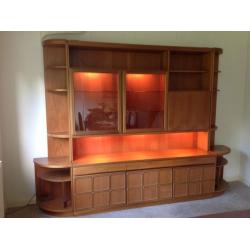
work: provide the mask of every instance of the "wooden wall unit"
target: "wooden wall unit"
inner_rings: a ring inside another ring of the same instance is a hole
[[[173,202],[211,197],[223,193],[227,185],[223,178],[223,170],[228,161],[223,156],[231,151],[228,147],[214,145],[216,125],[216,100],[218,88],[219,56],[223,51],[218,48],[202,48],[117,44],[62,40],[47,40],[43,42],[48,143],[48,157],[34,159],[37,197],[38,206],[49,213],[60,214],[80,214],[139,206]]]

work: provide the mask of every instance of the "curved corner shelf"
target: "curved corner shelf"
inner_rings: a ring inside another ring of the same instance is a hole
[[[34,163],[41,167],[50,168],[61,168],[59,169],[66,168],[71,168],[71,163],[68,157],[59,157],[51,158],[46,157],[42,158],[36,158],[34,159]]]
[[[63,202],[62,200],[58,198],[59,199],[48,200],[39,202],[39,207],[47,212],[56,213],[60,213],[65,214],[72,213],[72,206],[70,206],[64,207]]]
[[[223,157],[220,157],[217,162],[216,167],[225,166],[227,163],[228,165],[228,160]]]
[[[68,139],[70,137],[68,133],[66,132],[56,132],[54,133],[48,133],[47,135],[48,137],[57,138]]]
[[[71,181],[70,172],[67,170],[63,169],[61,170],[57,170],[47,171],[40,175],[39,178],[43,180],[51,182],[55,182],[60,183],[69,182]]]
[[[231,151],[232,150],[228,147],[224,145],[215,145],[213,149],[212,150],[215,154],[220,155],[225,155],[230,153]]]

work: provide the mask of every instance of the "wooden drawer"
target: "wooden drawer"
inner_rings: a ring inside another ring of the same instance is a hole
[[[188,166],[192,165],[193,166],[197,165],[210,164],[215,164],[216,162],[216,157],[214,156],[211,156],[207,157],[195,157],[179,158],[171,159],[157,160],[137,161],[133,161],[125,163],[117,163],[103,164],[99,164],[83,166],[77,166],[73,167],[73,176],[90,174],[107,173],[124,171],[135,170],[140,170],[164,168],[173,167],[184,166]]]
[[[126,169],[125,165],[123,164],[95,164],[97,165],[93,165],[83,166],[73,167],[73,176],[90,174],[107,173],[117,172],[121,171],[125,171]]]
[[[215,164],[216,162],[216,157],[214,156],[211,156],[207,157],[195,157],[183,158],[167,159],[161,160],[157,160],[151,161],[153,160],[124,163],[125,167],[126,165],[126,170],[139,170],[157,168],[162,168],[173,167],[194,165],[211,164]]]

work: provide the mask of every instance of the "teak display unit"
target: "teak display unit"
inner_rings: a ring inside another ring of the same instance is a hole
[[[231,151],[227,146],[214,146],[216,105],[219,56],[223,51],[218,48],[202,48],[117,44],[62,40],[47,40],[43,42],[48,143],[48,157],[34,159],[35,169],[37,204],[40,208],[49,213],[59,214],[81,214],[132,207],[212,197],[223,193],[227,186],[223,178],[223,168],[228,162],[223,156]]]

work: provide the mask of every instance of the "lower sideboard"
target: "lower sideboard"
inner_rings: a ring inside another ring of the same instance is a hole
[[[226,188],[226,183],[223,179],[223,166],[227,163],[226,159],[222,157],[224,151],[219,155],[212,155],[192,157],[172,158],[150,160],[104,163],[88,165],[84,165],[66,162],[63,165],[61,161],[45,158],[35,159],[36,193],[38,206],[46,212],[58,215],[75,215],[92,213],[158,204],[168,203],[213,197],[223,193]]]
[[[147,169],[121,171],[106,173],[101,173],[82,175],[73,175],[73,201],[74,213],[77,214],[96,212],[103,210],[110,210],[118,208],[136,206],[150,203],[165,202],[174,202],[175,199],[195,198],[197,196],[212,194],[215,190],[215,182],[216,164],[207,164],[203,165],[198,165],[178,167],[167,167]]]

